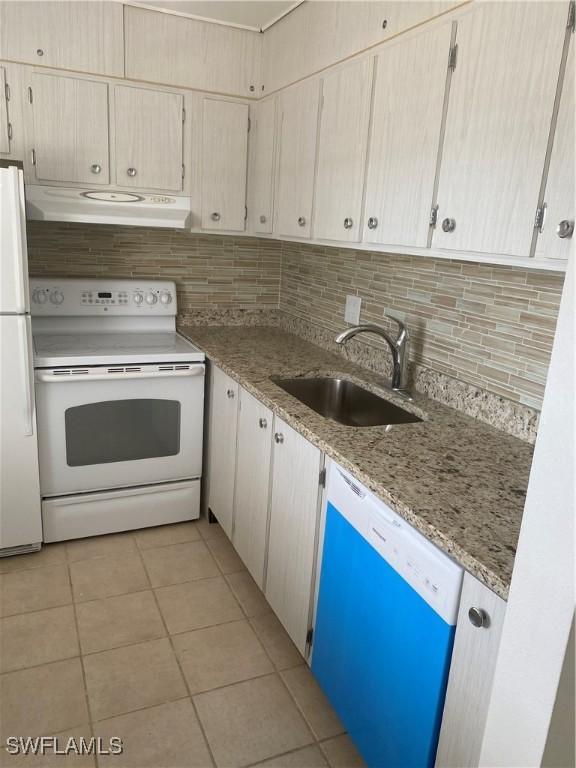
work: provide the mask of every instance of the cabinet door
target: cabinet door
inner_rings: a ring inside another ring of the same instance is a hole
[[[70,77],[62,77],[39,73],[34,73],[31,77],[33,126],[33,145],[35,160],[34,176],[36,180],[93,184],[109,184],[108,84]]]
[[[364,242],[423,247],[427,245],[442,119],[448,59],[452,29],[451,24],[444,24],[405,41],[400,40],[384,50],[376,59],[376,67],[372,123],[366,184],[366,194],[363,238]]]
[[[559,110],[545,192],[546,216],[542,230],[538,236],[535,256],[547,259],[568,259],[574,251],[574,235],[560,237],[564,232],[560,222],[567,222],[574,227],[575,211],[576,207],[575,188],[574,149],[576,145],[575,126],[575,66],[574,39],[572,39],[567,60]]]
[[[265,591],[268,601],[301,653],[306,653],[307,634],[311,624],[311,609],[314,567],[317,543],[317,533],[319,513],[319,475],[321,464],[321,454],[319,450],[280,419],[275,417],[268,554]]]
[[[208,507],[216,517],[228,537],[232,538],[234,489],[239,385],[215,366],[210,368],[210,381],[208,423],[207,477],[208,481]]]
[[[453,652],[436,761],[437,768],[472,768],[479,765],[479,759],[500,639],[505,615],[506,603],[471,575],[466,573],[464,577]],[[483,612],[485,619],[483,626],[474,626],[469,615],[470,609]]]
[[[555,97],[569,3],[536,3],[504,2],[499,3],[480,3],[458,22],[457,38],[458,48],[457,64],[452,78],[438,194],[438,225],[433,234],[433,247],[528,257],[530,250],[535,216]]]
[[[5,68],[0,66],[0,153],[7,154],[10,152],[10,131],[8,115],[8,108],[6,84]]]
[[[257,103],[250,107],[251,121],[249,145],[250,165],[248,192],[249,197],[248,210],[251,231],[257,233],[271,233],[273,221],[274,174],[276,123],[276,98],[270,98]]]
[[[259,587],[263,588],[267,533],[273,417],[272,412],[241,387],[238,421],[237,455],[234,510],[233,544],[238,553]]]
[[[167,190],[177,192],[183,189],[183,95],[176,93],[126,86],[115,86],[115,137],[116,159],[116,184],[148,190]]]
[[[89,72],[120,77],[124,76],[123,14],[122,4],[113,2],[53,2],[49,0],[38,2],[0,2],[0,58],[58,68]]]
[[[126,76],[136,80],[170,84],[181,87],[231,95],[253,97],[260,82],[260,58],[263,35],[252,31],[161,12],[138,8],[125,5],[126,63]]]
[[[370,112],[372,60],[365,59],[340,69],[325,77],[322,82],[322,98],[314,213],[314,238],[357,242],[360,238],[360,221]]]
[[[245,230],[246,202],[248,122],[248,104],[205,98],[204,103],[202,169],[202,229],[241,231]]]
[[[314,182],[320,81],[310,81],[294,87],[282,93],[279,99],[280,108],[279,119],[279,144],[275,201],[274,234],[299,237],[310,237]]]

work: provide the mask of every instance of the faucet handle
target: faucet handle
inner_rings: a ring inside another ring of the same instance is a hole
[[[406,325],[403,321],[391,314],[385,311],[385,316],[396,323],[398,326],[399,335],[398,336],[398,342],[402,339],[407,341],[408,335],[408,330]]]

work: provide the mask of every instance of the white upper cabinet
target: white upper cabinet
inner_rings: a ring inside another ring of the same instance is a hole
[[[355,242],[360,239],[360,223],[369,122],[373,63],[371,59],[364,59],[340,68],[322,79],[322,100],[315,196],[313,229],[315,238]]]
[[[123,6],[117,2],[53,2],[49,0],[38,2],[8,2],[0,2],[0,58],[56,68],[68,69],[122,77],[124,73]]]
[[[10,135],[11,129],[8,116],[8,107],[6,77],[5,68],[0,66],[0,153],[5,154],[10,153]]]
[[[312,80],[291,88],[281,94],[279,98],[279,143],[277,165],[274,213],[274,235],[293,237],[310,237],[314,184],[320,88],[319,80]]]
[[[205,98],[203,111],[202,170],[202,228],[212,230],[243,231],[245,227],[248,126],[249,105],[229,101]]]
[[[32,173],[35,180],[45,182],[60,182],[94,184],[109,184],[109,144],[108,87],[106,83],[65,76],[55,76],[36,72],[31,75],[32,151],[34,159]]]
[[[529,257],[534,221],[549,135],[567,20],[568,2],[486,2],[475,5],[458,23],[457,37],[458,51],[456,67],[451,80],[450,96],[438,192],[438,225],[433,233],[432,247],[461,251]]]
[[[248,188],[248,216],[251,232],[271,234],[273,221],[274,176],[275,154],[276,122],[276,98],[268,98],[250,106],[250,117],[251,123],[249,141],[250,166]]]
[[[376,60],[373,112],[367,172],[363,230],[363,242],[402,246],[427,247],[429,223],[433,197],[452,29],[452,25],[448,23],[433,28],[406,40],[395,41],[385,48]]]
[[[551,157],[544,198],[546,206],[545,219],[537,240],[535,257],[549,259],[568,259],[574,252],[574,243],[575,237],[573,233],[576,208],[574,154],[576,144],[575,127],[575,67],[574,38],[571,39],[567,61]]]
[[[124,5],[126,45],[126,77],[233,95],[254,96],[260,94],[261,51],[262,37],[260,33]]]
[[[460,3],[441,0],[398,0],[342,2],[338,0],[327,0],[323,2],[304,2],[264,33],[263,56],[263,66],[265,93],[270,93],[349,57],[456,7]]]
[[[114,86],[116,184],[148,190],[183,191],[183,98],[181,94],[130,86]]]

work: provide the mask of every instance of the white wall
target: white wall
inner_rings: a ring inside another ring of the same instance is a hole
[[[574,614],[575,427],[575,323],[576,313],[575,290],[575,269],[573,261],[568,267],[547,383],[515,564],[480,761],[483,767],[541,766],[545,750],[550,754],[551,746],[547,741],[566,653],[569,648],[569,636]],[[571,744],[554,744],[553,754],[569,756]],[[574,723],[574,712],[566,715]]]

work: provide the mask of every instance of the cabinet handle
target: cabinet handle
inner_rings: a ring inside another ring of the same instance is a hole
[[[229,399],[233,399],[235,395],[235,394],[234,390],[230,389],[228,389],[226,394]]]
[[[130,177],[134,177],[137,175],[137,171],[135,168],[131,167],[127,169],[127,175]]]
[[[40,57],[42,57],[44,54],[44,50],[40,48],[39,47],[36,51],[36,54]]]
[[[275,433],[274,438],[275,442],[278,444],[282,444],[284,441],[284,437],[282,433]]]
[[[266,429],[267,427],[267,419],[265,418],[259,418],[259,427],[263,429]]]
[[[216,222],[220,221],[221,217],[220,213],[216,212],[213,212],[210,217],[212,220]]]
[[[13,136],[13,132],[12,125],[9,121],[8,126],[8,139],[11,140],[12,140]]]
[[[304,227],[306,223],[306,221],[305,217],[301,216],[300,216],[297,221],[297,222],[300,227]]]
[[[346,230],[348,230],[352,228],[353,224],[353,219],[347,216],[344,220],[343,225]]]
[[[262,224],[266,223],[267,219],[268,218],[264,215],[260,215],[259,220],[261,224]]]
[[[573,234],[574,230],[574,220],[565,220],[560,221],[557,227],[556,232],[557,236],[562,239],[571,238]]]
[[[367,225],[369,229],[373,230],[377,228],[378,224],[378,219],[375,217],[370,217],[368,220]]]
[[[469,620],[474,627],[479,628],[488,628],[490,624],[490,620],[488,614],[481,608],[475,607],[471,607],[468,612],[468,616]]]
[[[456,227],[456,223],[455,219],[451,218],[445,218],[442,222],[442,230],[447,233],[450,233],[454,231]]]
[[[99,174],[101,171],[101,167],[99,164],[95,163],[90,166],[91,172],[95,174]]]

